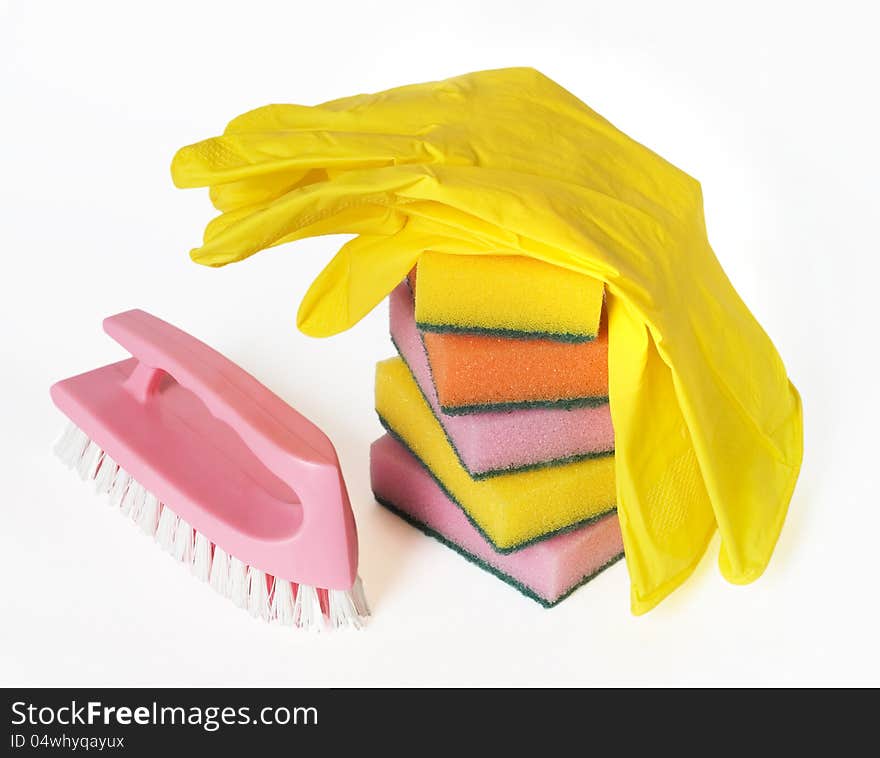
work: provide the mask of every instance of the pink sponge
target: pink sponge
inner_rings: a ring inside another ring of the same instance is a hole
[[[608,403],[596,407],[558,408],[531,408],[463,415],[448,415],[441,410],[421,336],[415,322],[413,298],[408,285],[405,281],[390,294],[390,328],[392,339],[444,430],[465,469],[475,478],[553,463],[564,463],[579,459],[613,453],[614,438]]]
[[[426,533],[436,538],[546,607],[552,606],[622,557],[623,545],[616,512],[591,524],[533,544],[509,554],[498,554],[470,522],[462,510],[448,498],[416,459],[395,438],[385,435],[373,443],[371,450],[371,486],[378,501]]]

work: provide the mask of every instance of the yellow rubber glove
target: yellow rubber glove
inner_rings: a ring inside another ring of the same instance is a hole
[[[780,532],[802,459],[801,402],[773,345],[733,289],[707,243],[699,183],[619,131],[558,85],[530,68],[484,72],[306,107],[274,104],[233,119],[222,136],[181,149],[171,168],[178,187],[209,186],[214,205],[224,213],[208,225],[203,246],[191,252],[195,261],[216,266],[240,260],[267,247],[318,234],[359,234],[342,248],[312,284],[299,309],[298,324],[305,333],[323,337],[349,328],[387,295],[425,252],[525,255],[603,280],[608,290],[610,398],[615,433],[618,505],[636,614],[648,611],[689,576],[718,526],[722,539],[720,569],[730,582],[749,583],[764,571]]]

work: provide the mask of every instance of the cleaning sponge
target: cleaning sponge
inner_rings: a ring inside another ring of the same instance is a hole
[[[392,340],[445,431],[462,464],[475,479],[507,471],[562,463],[581,458],[612,454],[614,444],[613,430],[608,404],[570,409],[558,408],[531,408],[502,412],[476,413],[465,415],[450,415],[442,412],[432,379],[421,335],[414,322],[412,293],[406,281],[391,292],[389,304],[390,328]],[[555,342],[566,348],[582,347]],[[459,335],[432,335],[442,337]]]
[[[420,327],[427,331],[477,333],[511,337],[542,337],[557,340],[579,342],[594,339],[598,332],[605,285],[601,281],[526,257],[485,255],[454,255],[426,252],[419,259],[416,278],[416,319]]]
[[[397,441],[386,435],[372,444],[370,464],[372,489],[378,501],[416,526],[515,587],[528,596],[548,607],[557,603],[577,588],[622,557],[623,549],[617,515],[612,513],[591,524],[529,546],[508,555],[498,554],[472,525],[462,511],[445,494],[414,457]]]
[[[615,508],[614,456],[587,459],[559,466],[511,473],[475,481],[460,463],[444,433],[403,361],[396,357],[377,364],[376,385],[376,408],[383,425],[415,455],[452,500],[460,506],[495,549],[503,552],[519,548],[529,543],[591,521]]]
[[[528,407],[570,407],[603,405],[608,403],[608,360],[607,327],[603,318],[596,340],[583,343],[571,344],[545,339],[513,339],[484,335],[425,332],[424,341],[441,407],[448,413],[466,413],[490,409]]]

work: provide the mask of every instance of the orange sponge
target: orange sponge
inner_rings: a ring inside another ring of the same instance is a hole
[[[600,405],[608,401],[608,363],[607,318],[603,312],[599,335],[591,342],[569,343],[546,339],[511,339],[502,337],[444,332],[422,332],[442,410],[451,414],[469,412],[501,407]]]

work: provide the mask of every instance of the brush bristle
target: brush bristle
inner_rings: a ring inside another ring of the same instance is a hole
[[[318,588],[275,577],[230,555],[195,529],[136,480],[74,424],[70,423],[54,446],[56,455],[84,479],[91,480],[98,492],[107,495],[110,505],[125,515],[178,561],[188,566],[193,574],[255,617],[267,621],[314,631],[325,627],[361,629],[369,612],[359,576],[350,590],[320,590],[327,595],[326,612],[322,606]]]
[[[314,587],[303,585],[298,585],[293,610],[294,624],[299,627],[311,631],[318,631],[323,620],[323,616],[318,594]]]
[[[126,495],[131,479],[127,472],[120,467],[117,472],[109,494],[110,495],[109,502],[112,507],[117,508],[121,508],[122,503]]]
[[[73,467],[77,465],[90,441],[87,435],[78,428],[74,424],[70,423],[56,445],[55,452],[65,465],[69,467]]]
[[[176,514],[167,506],[163,506],[159,519],[156,535],[156,540],[160,547],[167,552],[174,555],[174,542],[176,533],[178,518]]]
[[[270,607],[266,574],[252,566],[248,568],[248,609],[251,615],[255,618],[269,619]]]
[[[194,532],[195,536],[193,552],[192,569],[192,573],[200,580],[206,582],[210,581],[212,559],[211,552],[211,542],[202,534],[198,532]]]
[[[155,536],[158,525],[160,506],[159,499],[153,494],[147,491],[137,522],[142,531],[149,536]]]
[[[146,496],[146,489],[136,481],[132,481],[127,490],[120,507],[120,512],[124,515],[128,515],[132,521],[137,522]]]
[[[180,518],[178,520],[174,543],[174,557],[179,561],[184,563],[191,564],[193,553],[193,548],[194,530],[184,519]]]
[[[93,480],[99,464],[102,453],[101,448],[89,440],[77,464],[77,472],[82,480]]]
[[[351,593],[350,592],[335,590],[328,590],[329,619],[332,626],[337,629],[352,626],[356,628],[361,628],[360,615]]]
[[[94,477],[96,492],[100,494],[108,494],[112,488],[118,469],[118,465],[108,454],[104,453],[96,476]]]
[[[240,608],[246,609],[248,604],[248,596],[247,565],[237,558],[230,556],[229,565],[229,597],[236,606]]]
[[[294,621],[293,608],[294,610],[294,603],[293,588],[291,582],[281,579],[276,579],[274,583],[274,587],[272,595],[272,615],[275,620],[284,625],[293,625]]]
[[[222,596],[228,598],[229,594],[228,567],[228,555],[220,547],[215,547],[212,564],[210,568],[210,586]]]

